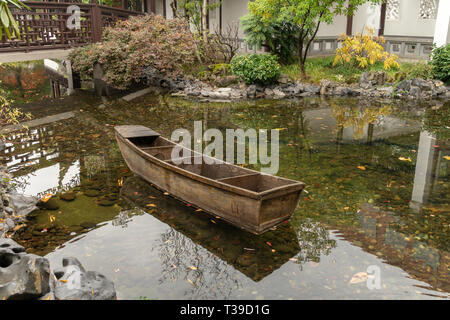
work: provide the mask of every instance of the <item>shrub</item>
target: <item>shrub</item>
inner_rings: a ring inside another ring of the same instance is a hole
[[[433,73],[436,78],[448,83],[450,82],[450,44],[436,48],[433,49],[432,54],[432,58],[430,62],[433,69]]]
[[[134,82],[139,82],[143,70],[148,67],[152,67],[168,77],[176,76],[183,72],[183,65],[194,63],[195,47],[193,36],[185,20],[179,19],[167,20],[158,15],[144,15],[146,16],[132,17],[128,20],[118,21],[114,27],[106,28],[103,34],[103,42],[73,50],[69,56],[74,70],[80,73],[82,78],[92,77],[93,67],[96,63],[101,64],[104,70],[105,79],[108,84],[119,89],[124,89],[128,87]]]
[[[256,83],[263,84],[269,84],[275,82],[279,77],[281,68],[278,62],[278,58],[276,56],[269,54],[253,54],[249,55],[234,56],[231,62],[231,72],[242,80],[247,84],[252,84]]]
[[[405,68],[406,72],[406,78],[411,79],[416,78],[429,79],[433,78],[433,69],[431,65],[427,63],[417,62],[419,63],[414,63],[409,65]]]
[[[270,52],[278,56],[281,62],[285,64],[294,63],[297,58],[300,26],[291,24],[287,22],[272,21],[266,22],[259,16],[249,14],[241,18],[241,23],[246,37],[246,41],[250,48],[256,47],[256,48],[261,49],[262,45],[266,45],[269,49]]]
[[[381,36],[373,37],[374,32],[372,28],[367,28],[368,34],[357,33],[356,35],[352,36],[341,35],[339,39],[342,43],[342,47],[337,49],[336,50],[336,56],[334,62],[334,66],[338,63],[344,64],[345,63],[352,63],[357,64],[359,68],[365,69],[370,65],[372,65],[379,61],[383,61],[385,70],[390,70],[392,66],[396,68],[400,67],[397,55],[387,53],[381,45],[385,43],[385,39]]]
[[[9,106],[8,102],[5,97],[4,99],[5,94],[0,90],[0,127],[6,125],[14,124],[18,124],[21,122],[19,121],[27,120],[31,119],[31,114],[22,112],[21,110],[17,108],[13,108]],[[3,137],[2,133],[1,135],[0,133],[0,139]]]

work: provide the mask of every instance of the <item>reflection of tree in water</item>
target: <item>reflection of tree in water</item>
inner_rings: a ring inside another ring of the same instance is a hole
[[[161,258],[162,275],[158,282],[176,281],[182,279],[191,286],[184,294],[194,299],[203,299],[226,298],[243,286],[235,275],[235,270],[220,258],[195,243],[190,239],[182,234],[171,228],[162,235],[159,245],[152,248],[152,250],[158,250]]]
[[[382,105],[370,104],[370,106],[361,101],[355,105],[342,105],[335,101],[330,100],[329,102],[332,109],[332,113],[338,126],[344,128],[353,127],[354,131],[354,139],[361,139],[364,135],[364,129],[368,124],[379,125],[383,123],[385,116],[390,115],[393,109],[390,105]]]
[[[152,250],[158,250],[161,258],[161,265],[163,269],[159,283],[171,281],[184,280],[192,286],[185,294],[191,296],[195,299],[201,299],[224,298],[229,297],[231,293],[241,288],[242,284],[236,275],[235,269],[240,271],[256,282],[262,279],[258,278],[252,278],[250,273],[246,272],[238,262],[244,254],[238,257],[236,261],[224,261],[227,252],[223,252],[223,257],[206,250],[189,238],[171,228],[161,236],[159,245]],[[320,255],[328,255],[336,245],[335,240],[330,240],[328,231],[319,223],[309,220],[301,223],[297,231],[298,241],[301,251],[294,257],[300,266],[309,261],[320,262]],[[258,265],[257,268],[271,267],[272,261],[268,261],[265,266]],[[264,250],[260,248],[252,254],[256,255]],[[288,262],[287,258],[282,264]]]
[[[299,242],[300,250],[299,254],[294,258],[298,259],[296,262],[301,265],[307,262],[311,261],[319,263],[321,255],[326,255],[330,254],[331,250],[336,247],[336,241],[329,238],[329,231],[322,226],[321,223],[308,219],[305,221],[301,222],[300,226],[296,229]]]

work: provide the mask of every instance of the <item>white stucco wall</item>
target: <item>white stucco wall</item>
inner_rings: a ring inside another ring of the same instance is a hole
[[[358,8],[354,14],[353,19],[353,23],[352,30],[353,34],[360,32],[365,32],[365,28],[368,26],[371,26],[376,29],[375,32],[377,33],[379,29],[380,13],[379,9],[373,9],[374,7],[367,3],[362,5]],[[412,1],[417,1],[415,0],[409,0]]]
[[[317,35],[317,36],[321,37],[322,36],[338,36],[343,33],[344,34],[346,33],[347,21],[347,17],[342,15],[338,15],[340,16],[335,17],[333,23],[331,24],[321,23],[321,27],[320,25]]]
[[[434,37],[434,31],[436,19],[420,19],[419,14],[420,0],[400,0],[399,20],[395,21],[386,20],[385,25],[385,30],[384,34],[394,36],[406,36],[429,37]],[[440,0],[443,1],[450,1],[448,0]]]
[[[223,16],[222,25],[224,29],[230,24],[234,22],[240,23],[240,18],[248,13],[247,5],[250,0],[225,0],[222,4],[222,14]],[[240,37],[244,39],[244,34],[240,27],[239,33]]]

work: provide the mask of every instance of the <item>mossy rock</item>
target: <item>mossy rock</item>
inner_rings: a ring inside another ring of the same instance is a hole
[[[68,192],[62,193],[60,195],[60,199],[66,201],[71,201],[75,200],[76,196],[75,192],[70,191],[72,192]]]
[[[93,189],[88,189],[84,191],[84,194],[88,197],[96,197],[100,194],[99,190]]]
[[[40,209],[53,210],[58,210],[60,206],[55,198],[50,198],[48,201],[44,202],[40,201],[37,205]]]
[[[97,203],[98,205],[107,207],[108,206],[113,206],[116,202],[117,201],[113,201],[106,198],[102,199],[100,199]]]

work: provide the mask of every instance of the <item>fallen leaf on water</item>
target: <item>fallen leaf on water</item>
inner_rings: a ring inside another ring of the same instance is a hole
[[[366,282],[368,278],[368,274],[365,272],[357,272],[359,273],[354,274],[352,278],[349,283],[352,284],[358,284],[356,283]]]
[[[402,157],[397,158],[402,161],[407,161],[412,162],[412,160],[408,157],[409,158]]]
[[[359,168],[359,169],[364,171],[365,169],[366,171],[366,167],[362,166],[358,166],[357,168]]]
[[[22,225],[18,225],[14,227],[13,230],[14,231],[16,231],[22,228],[24,226]]]
[[[50,192],[49,194],[46,194],[41,200],[41,202],[45,203],[53,196]]]

